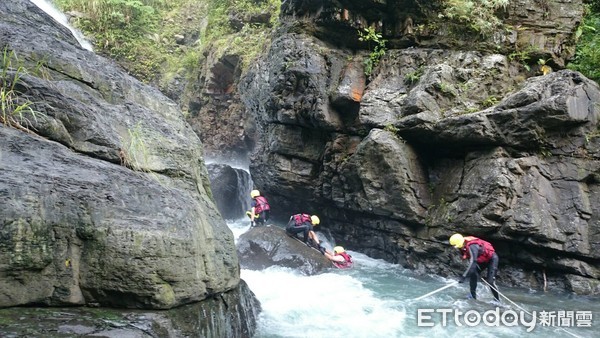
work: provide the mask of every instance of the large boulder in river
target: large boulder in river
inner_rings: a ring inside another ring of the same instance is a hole
[[[323,255],[315,249],[309,247],[300,241],[292,238],[286,234],[285,230],[276,226],[269,226],[265,227],[254,227],[239,237],[237,245],[237,250],[241,265],[244,268],[254,270],[261,270],[271,266],[281,266],[296,269],[307,275],[313,275],[323,271],[324,269],[332,267],[332,263]]]

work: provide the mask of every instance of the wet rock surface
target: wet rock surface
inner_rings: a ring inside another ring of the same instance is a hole
[[[330,261],[321,253],[298,240],[294,239],[287,235],[284,229],[276,226],[253,227],[239,237],[237,245],[237,250],[242,268],[253,270],[262,270],[271,266],[280,266],[295,269],[306,275],[313,275],[321,272],[328,268],[333,267]]]
[[[203,159],[202,144],[175,103],[153,88],[136,80],[111,61],[81,48],[69,31],[28,0],[0,1],[0,48],[4,51],[4,62],[14,62],[4,70],[2,81],[13,82],[19,102],[29,102],[37,117],[27,116],[20,126],[0,124],[0,299],[0,336],[39,337],[57,336],[160,337],[252,337],[260,305],[240,277],[233,235],[212,200],[208,175]],[[95,315],[91,307],[113,307],[144,310],[117,310]],[[56,310],[50,307],[85,306]],[[16,306],[43,306],[38,309]]]
[[[0,337],[7,338],[46,337],[94,337],[117,338],[147,338],[167,337],[172,338],[195,337],[252,337],[255,329],[254,323],[260,311],[260,305],[243,280],[239,287],[230,292],[224,293],[201,302],[163,311],[84,307],[51,308],[47,307],[17,307],[0,309]]]

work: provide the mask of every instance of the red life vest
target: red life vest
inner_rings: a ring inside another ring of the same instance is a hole
[[[343,257],[345,261],[344,262],[340,262],[332,261],[335,266],[339,268],[348,268],[352,266],[353,264],[352,260],[350,255],[345,252],[341,252],[343,253],[337,253],[335,254],[336,256],[339,255]]]
[[[294,217],[295,225],[298,226],[299,226],[306,222],[312,224],[311,220],[311,216],[307,214],[297,214],[292,217]]]
[[[483,251],[476,259],[476,263],[485,263],[489,261],[492,257],[495,251],[492,245],[488,242],[473,236],[464,237],[465,241],[465,245],[462,250],[463,255],[463,259],[466,259],[470,258],[470,245],[476,244],[482,247]]]
[[[263,211],[267,211],[270,210],[270,207],[265,197],[261,196],[258,196],[254,198],[256,202],[255,210],[255,214],[258,214]]]

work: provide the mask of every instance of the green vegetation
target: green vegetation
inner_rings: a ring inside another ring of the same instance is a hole
[[[384,130],[393,133],[395,135],[397,135],[399,131],[399,129],[395,126],[391,124],[386,124],[383,129]]]
[[[600,137],[600,130],[596,129],[597,130],[594,130],[585,134],[586,145],[590,143],[592,139]]]
[[[114,322],[124,322],[123,314],[117,310],[109,308],[83,308],[83,311],[92,319],[99,319],[108,320]]]
[[[443,81],[440,82],[435,84],[434,86],[440,90],[443,94],[447,96],[456,97],[457,95],[452,85],[452,84]]]
[[[583,21],[578,28],[575,37],[578,42],[576,48],[576,53],[574,59],[567,66],[567,68],[578,71],[600,84],[600,36],[597,31],[600,31],[600,1],[595,1],[586,8],[586,14]]]
[[[443,0],[443,10],[439,18],[446,18],[452,21],[459,23],[472,31],[488,37],[493,31],[502,25],[501,20],[494,14],[497,10],[505,8],[509,4],[509,0]]]
[[[406,74],[404,78],[405,83],[409,84],[407,85],[412,85],[418,82],[423,74],[424,70],[425,69],[421,66],[412,72]]]
[[[499,102],[498,98],[492,95],[490,96],[489,96],[482,102],[482,106],[486,108],[491,107],[495,105]]]
[[[540,149],[540,156],[543,158],[548,158],[552,157],[552,153],[549,149],[544,146],[543,145]]]
[[[202,64],[202,58],[206,57],[208,49],[218,48],[216,57],[226,54],[239,54],[245,67],[262,50],[269,37],[268,33],[278,18],[280,0],[269,0],[258,2],[249,0],[78,0],[56,0],[57,5],[65,12],[78,12],[83,14],[75,18],[74,25],[82,30],[93,42],[97,51],[117,61],[133,75],[145,82],[167,82],[179,75],[190,77],[196,73]],[[270,22],[265,25],[253,23],[251,19],[259,14],[270,14]],[[239,23],[235,28],[231,18],[237,18]]]
[[[521,63],[524,68],[528,71],[530,71],[531,67],[529,65],[529,60],[531,59],[531,55],[534,51],[533,48],[528,48],[524,50],[516,50],[510,54],[508,56],[509,60],[513,61],[517,61]]]
[[[479,111],[481,110],[477,107],[468,107],[465,111],[459,112],[458,115],[461,115],[474,113]]]
[[[265,50],[270,39],[271,27],[277,27],[281,0],[266,0],[262,1],[246,0],[204,0],[207,2],[208,24],[202,35],[204,46],[211,46],[217,50],[217,55],[236,54],[240,56],[243,70],[247,69],[251,61]],[[254,22],[248,18],[258,17],[269,13],[269,22],[265,24]],[[236,18],[244,26],[235,28],[231,18]]]
[[[228,54],[240,54],[243,70],[247,67],[257,55],[263,51],[269,42],[271,28],[277,25],[281,0],[104,0],[54,0],[64,12],[82,13],[74,17],[74,25],[81,29],[93,42],[97,51],[114,59],[135,76],[144,81],[166,85],[177,76],[193,77],[208,55],[207,50],[211,48],[213,58]],[[441,7],[437,7],[440,19],[449,21],[468,31],[487,36],[504,25],[496,14],[508,5],[509,0],[440,0]],[[589,0],[585,19],[573,37],[578,40],[577,54],[567,68],[579,71],[597,82],[600,78],[600,35],[596,34],[600,27],[600,0]],[[364,61],[366,74],[370,76],[386,51],[386,40],[372,28],[366,28],[359,31],[359,40],[367,42],[371,51],[369,58]],[[514,51],[511,58],[521,62],[529,70],[528,62],[531,51]],[[411,85],[418,81],[421,72],[417,70],[404,79]],[[417,26],[416,30],[437,30],[436,23]],[[252,20],[262,15],[270,15],[268,23]],[[548,72],[547,64],[539,64],[541,72]]]
[[[379,63],[380,59],[385,55],[386,47],[385,45],[387,41],[383,39],[381,34],[376,32],[374,28],[370,27],[358,31],[359,41],[367,42],[368,48],[372,51],[367,59],[364,60],[365,70],[365,75],[370,76],[375,68]]]
[[[93,42],[97,50],[121,63],[132,73],[142,79],[150,79],[157,70],[159,65],[163,60],[166,49],[165,43],[156,43],[150,34],[158,29],[160,21],[159,11],[167,9],[166,1],[160,0],[56,0],[57,5],[63,10],[84,13],[76,19],[74,25],[81,29]]]
[[[156,132],[143,126],[142,122],[138,122],[133,128],[127,128],[127,135],[121,137],[121,146],[119,154],[122,165],[132,170],[147,173],[158,183],[163,184],[159,175],[153,171],[153,161],[155,158],[153,154],[156,154],[158,150],[153,146],[166,140]]]
[[[33,109],[33,103],[29,100],[17,89],[23,75],[28,74],[28,70],[24,66],[20,64],[15,53],[6,46],[2,53],[2,62],[0,72],[0,123],[11,127],[29,132],[32,128],[31,119],[37,121],[37,119],[43,117],[43,114]],[[38,64],[36,68],[40,68],[42,64]]]

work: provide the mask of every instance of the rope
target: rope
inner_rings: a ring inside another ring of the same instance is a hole
[[[415,301],[420,300],[434,294],[452,286],[454,286],[459,282],[455,281],[454,282],[447,285],[431,292],[414,299],[412,300]]]
[[[503,294],[494,286],[490,285],[482,276],[481,280],[488,286],[495,291],[501,296],[518,308],[528,314],[532,317],[534,317],[534,315],[508,298],[508,297]],[[558,328],[562,330],[574,337],[581,338],[581,337],[561,327]]]

